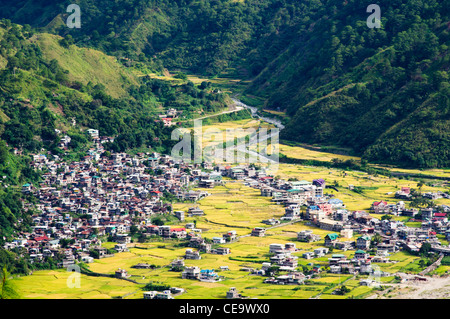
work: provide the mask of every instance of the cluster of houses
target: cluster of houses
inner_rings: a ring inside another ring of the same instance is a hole
[[[177,125],[176,119],[183,113],[183,111],[179,111],[173,108],[168,108],[165,113],[159,115],[160,120],[156,120],[158,121],[162,121],[164,125],[164,126],[168,126]]]
[[[80,261],[89,263],[93,261],[93,251],[96,258],[110,257],[112,253],[102,247],[100,237],[106,236],[117,243],[113,250],[119,252],[126,251],[131,239],[131,229],[137,229],[146,237],[158,236],[186,240],[188,248],[185,252],[184,259],[199,260],[202,253],[226,255],[231,253],[230,248],[216,245],[234,242],[239,238],[233,229],[209,241],[201,237],[201,229],[196,229],[194,223],[187,223],[184,227],[152,224],[152,218],[159,215],[173,214],[182,222],[186,216],[204,216],[204,212],[194,204],[186,211],[172,211],[172,205],[163,201],[165,195],[171,194],[181,201],[195,202],[209,195],[206,189],[222,184],[222,177],[228,177],[243,181],[246,185],[260,189],[261,196],[270,197],[272,202],[285,207],[283,221],[307,220],[309,224],[330,232],[323,239],[308,229],[297,233],[298,242],[314,242],[323,241],[323,246],[307,252],[303,252],[302,257],[308,259],[326,256],[331,249],[356,250],[351,260],[343,254],[332,254],[327,263],[331,273],[356,273],[371,274],[373,262],[389,262],[389,255],[401,249],[417,252],[425,241],[431,243],[433,250],[450,255],[450,248],[442,246],[437,235],[442,234],[450,241],[450,227],[444,207],[438,211],[433,208],[421,209],[421,227],[409,227],[397,220],[373,218],[370,213],[408,216],[414,218],[420,211],[416,209],[407,209],[403,201],[393,204],[380,200],[373,203],[371,211],[348,211],[342,200],[325,194],[326,182],[322,178],[311,181],[287,181],[270,177],[263,171],[250,166],[236,167],[207,164],[187,164],[166,155],[142,153],[131,155],[123,153],[112,153],[106,157],[102,144],[109,138],[99,138],[97,130],[88,130],[89,134],[95,142],[95,146],[82,160],[66,163],[57,157],[38,154],[33,156],[32,167],[43,171],[43,181],[37,186],[27,183],[22,186],[22,193],[33,195],[37,200],[37,204],[27,203],[25,208],[35,212],[32,216],[34,226],[31,233],[19,233],[13,241],[5,244],[6,249],[24,247],[31,261],[41,261],[48,257],[60,256],[62,268]],[[278,244],[274,243],[269,246],[270,261],[263,264],[257,275],[268,275],[274,266],[288,274],[267,278],[265,283],[280,284],[300,284],[309,277],[298,271],[298,250],[294,243]],[[172,262],[172,267],[183,267],[181,278],[205,281],[217,281],[222,278],[213,270],[196,267],[185,267],[183,258]],[[171,298],[170,292],[148,292],[143,298]],[[263,237],[266,233],[266,227],[254,227],[250,236]],[[407,199],[411,191],[407,188],[402,188],[395,197]],[[271,226],[279,224],[280,220],[272,218],[262,222]],[[120,268],[115,275],[125,279],[128,274]],[[238,298],[239,294],[234,290],[229,291],[230,298]],[[371,248],[376,250],[375,256],[368,255]],[[377,233],[381,239],[374,243],[373,239]],[[193,191],[193,186],[202,190]],[[312,269],[319,272],[321,267]]]
[[[330,248],[342,250],[355,250],[353,258],[349,259],[344,254],[333,254],[328,265],[331,273],[372,273],[372,263],[381,263],[392,262],[388,259],[391,254],[403,249],[413,253],[419,251],[421,246],[424,242],[430,243],[433,251],[445,254],[450,254],[450,247],[442,246],[437,234],[445,235],[446,240],[450,240],[450,225],[447,218],[450,207],[443,205],[439,207],[416,209],[407,207],[403,201],[393,204],[389,204],[385,201],[374,201],[370,211],[351,211],[347,210],[343,201],[323,194],[327,183],[322,179],[310,181],[287,181],[276,179],[270,176],[259,176],[249,168],[232,168],[230,176],[244,181],[247,185],[260,189],[261,196],[272,197],[272,201],[285,207],[285,213],[281,220],[290,220],[302,219],[321,229],[334,232],[328,234],[323,238],[315,234],[310,230],[305,230],[298,233],[297,240],[301,242],[312,242],[323,241],[324,246],[302,254],[303,258],[309,259],[325,256]],[[280,266],[280,269],[288,271],[291,275],[283,275],[279,278],[269,278],[265,282],[284,284],[298,282],[292,278],[305,278],[299,274],[293,275],[297,266],[296,256],[291,256],[282,245],[272,244],[269,251],[275,254],[271,259],[271,263],[264,263],[262,269],[252,270],[255,274],[266,275],[267,270],[274,265]],[[410,227],[399,221],[390,219],[381,220],[370,215],[377,214],[414,217],[420,213],[420,227]],[[407,186],[396,192],[396,198],[409,199],[410,190]],[[265,228],[257,227],[252,230],[251,236],[265,236]],[[423,196],[432,199],[439,197],[447,197],[448,194],[439,192],[432,196],[427,193]],[[278,219],[273,218],[262,222],[272,226],[280,223]],[[376,242],[371,239],[377,234],[382,238]],[[373,256],[369,255],[368,250],[376,251]]]
[[[412,196],[410,187],[401,187],[401,189],[395,192],[395,198],[406,200],[411,200]],[[450,198],[450,195],[441,191],[436,191],[438,192],[426,192],[421,194],[423,197],[428,199],[435,200],[441,198]]]
[[[78,261],[93,262],[92,251],[97,259],[113,255],[101,246],[100,237],[105,236],[118,243],[113,249],[118,252],[124,251],[131,240],[130,232],[133,225],[147,237],[154,235],[170,238],[191,239],[190,232],[198,235],[191,222],[184,227],[173,227],[162,225],[153,225],[151,221],[155,215],[174,214],[180,221],[184,221],[185,212],[172,212],[171,204],[164,203],[162,199],[167,192],[181,201],[195,202],[209,195],[206,190],[192,190],[193,187],[209,187],[221,183],[221,172],[204,172],[205,165],[183,163],[168,156],[155,153],[139,153],[133,156],[125,153],[113,153],[106,157],[103,144],[111,139],[107,137],[99,137],[98,130],[90,129],[86,131],[94,141],[94,145],[80,161],[64,162],[58,156],[47,154],[34,154],[31,163],[32,168],[43,171],[43,179],[39,185],[25,184],[21,188],[22,193],[32,195],[37,199],[37,204],[25,203],[25,209],[32,211],[33,227],[30,233],[18,233],[13,241],[5,244],[6,250],[18,247],[25,248],[31,262],[39,262],[48,257],[58,257],[61,267],[66,267]],[[200,216],[205,213],[194,205],[186,212],[187,216]],[[225,254],[230,252],[226,249],[215,249],[213,253]],[[201,245],[194,237],[193,248]],[[205,251],[211,252],[211,248],[205,247]]]

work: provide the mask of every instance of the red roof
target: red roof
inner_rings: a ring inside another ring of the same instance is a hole
[[[185,228],[173,228],[169,230],[175,232],[180,231],[185,231]]]
[[[435,212],[434,217],[445,217],[448,215],[445,213],[436,213]]]
[[[34,240],[37,241],[46,241],[50,239],[45,235],[40,237],[35,237]]]
[[[381,201],[377,202],[374,202],[373,205],[376,206],[377,206],[382,203],[385,205],[387,205],[387,202],[385,201]]]

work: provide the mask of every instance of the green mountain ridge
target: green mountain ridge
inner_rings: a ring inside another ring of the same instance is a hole
[[[18,23],[28,23],[44,32],[50,32],[65,37],[70,34],[78,46],[94,48],[116,57],[120,63],[132,65],[140,63],[157,72],[161,72],[164,68],[188,70],[193,73],[214,76],[224,72],[235,73],[251,82],[245,93],[266,99],[264,108],[283,111],[292,119],[283,132],[282,138],[300,142],[349,147],[368,161],[411,167],[450,167],[448,134],[449,58],[449,0],[381,0],[377,3],[381,9],[381,28],[368,28],[366,21],[369,15],[366,10],[371,1],[304,0],[277,0],[257,1],[175,0],[75,1],[82,9],[82,29],[69,29],[65,25],[67,1],[56,4],[43,0],[5,0],[0,5],[0,13]],[[419,120],[415,110],[429,114],[425,120]]]
[[[448,2],[424,1],[407,1],[383,2],[379,4],[383,9],[381,29],[368,29],[363,18],[365,2],[348,1],[344,7],[334,11],[330,10],[310,26],[298,38],[303,40],[288,44],[286,49],[258,74],[248,89],[249,93],[267,97],[266,108],[285,110],[292,118],[282,134],[284,138],[302,142],[351,147],[366,160],[408,167],[446,167],[450,166],[448,129],[450,125],[448,114],[449,102],[448,70],[449,66]],[[255,59],[268,49],[264,45],[258,50],[254,50]],[[416,113],[429,114],[419,119]],[[432,96],[441,96],[439,101]]]

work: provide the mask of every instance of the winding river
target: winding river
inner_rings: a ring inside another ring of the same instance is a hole
[[[278,144],[279,140],[279,132],[286,127],[277,119],[266,117],[260,116],[258,113],[258,108],[250,106],[242,102],[236,98],[232,98],[233,102],[239,107],[246,108],[250,110],[253,118],[257,118],[268,123],[275,125],[278,130],[269,130],[270,133],[263,136],[259,135],[257,141],[255,142],[260,143],[266,141],[270,139],[272,141],[269,143],[274,144],[272,143]],[[242,152],[249,154],[251,156],[258,158],[260,161],[273,164],[278,162],[278,155],[274,160],[274,156],[268,156],[264,154],[258,153],[247,148],[237,148]],[[254,143],[250,142],[249,146]]]
[[[268,123],[275,125],[280,131],[286,127],[281,123],[281,121],[280,120],[272,118],[260,116],[258,113],[258,109],[255,107],[250,106],[235,98],[232,98],[233,102],[238,106],[246,108],[250,110],[253,117],[256,118],[260,119]]]

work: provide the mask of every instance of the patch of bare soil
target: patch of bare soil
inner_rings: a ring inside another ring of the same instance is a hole
[[[390,286],[384,292],[380,292],[367,298],[369,299],[446,299],[450,298],[450,277],[426,277],[427,281],[420,281],[414,280],[412,276],[404,282],[399,284],[390,284],[385,286]]]

